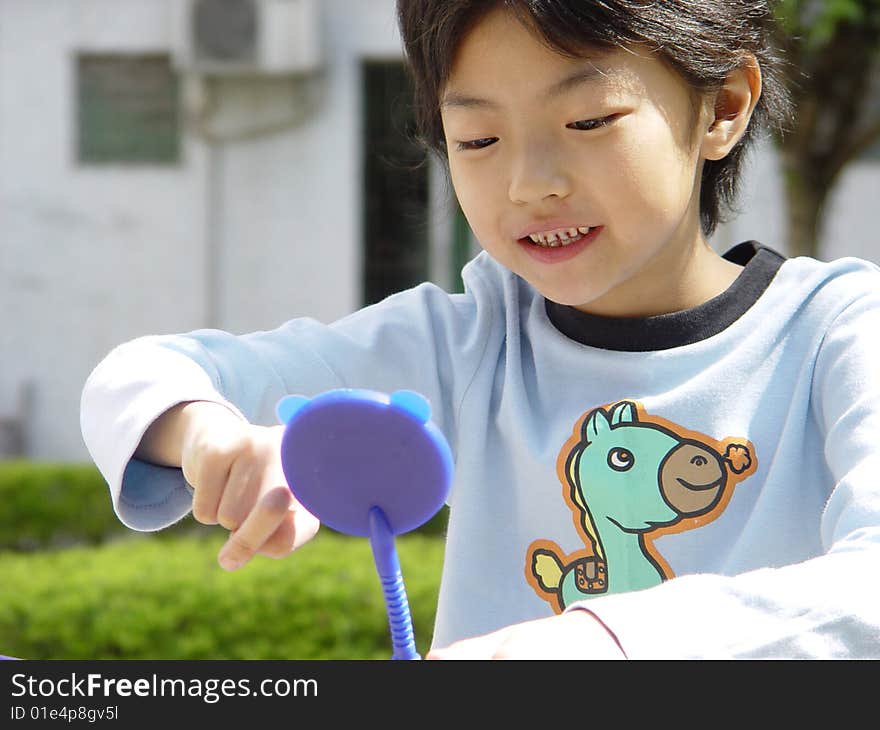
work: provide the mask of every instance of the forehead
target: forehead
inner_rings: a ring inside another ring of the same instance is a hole
[[[441,91],[441,103],[457,95],[480,91],[500,91],[511,88],[527,93],[560,85],[559,91],[566,91],[568,86],[590,83],[598,86],[611,87],[634,81],[633,62],[639,52],[616,48],[585,47],[583,52],[576,57],[564,54],[548,45],[536,29],[528,26],[509,10],[497,7],[475,22],[462,39],[453,57],[450,72]],[[559,82],[571,77],[568,85]]]
[[[586,46],[579,56],[567,55],[551,47],[536,29],[519,20],[517,16],[502,7],[494,9],[478,20],[463,38],[454,55],[449,75],[439,94],[439,110],[443,116],[463,110],[508,110],[541,105],[585,93],[598,98],[648,100],[669,110],[679,107],[682,99],[688,100],[689,114],[695,113],[699,106],[699,96],[668,63],[660,53],[645,46],[608,47]]]

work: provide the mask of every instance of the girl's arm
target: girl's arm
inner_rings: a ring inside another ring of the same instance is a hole
[[[114,506],[122,522],[135,529],[156,531],[182,518],[193,506],[192,488],[181,468],[183,443],[191,415],[211,407],[216,419],[267,428],[276,425],[275,405],[288,394],[313,395],[339,387],[366,388],[389,392],[400,389],[417,390],[431,402],[432,418],[454,444],[455,417],[458,405],[488,345],[495,322],[492,304],[480,305],[480,300],[493,294],[450,295],[432,285],[422,285],[329,325],[306,319],[293,320],[274,330],[239,336],[215,330],[201,330],[184,335],[140,338],[116,348],[94,369],[83,389],[81,412],[82,434],[93,459],[109,484]]]

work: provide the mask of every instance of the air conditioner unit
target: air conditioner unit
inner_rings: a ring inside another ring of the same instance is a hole
[[[319,0],[173,0],[173,57],[175,67],[182,71],[205,75],[301,74],[316,70],[321,62]]]

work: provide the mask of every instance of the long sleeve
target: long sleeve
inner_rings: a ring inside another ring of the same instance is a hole
[[[456,403],[460,399],[490,339],[493,326],[491,294],[451,295],[427,283],[328,325],[304,318],[292,320],[277,329],[238,336],[217,330],[202,330],[183,335],[143,337],[117,347],[96,367],[84,385],[81,403],[82,434],[94,461],[107,480],[116,513],[126,525],[139,530],[158,530],[180,519],[191,509],[191,492],[179,469],[162,467],[132,458],[145,431],[160,414],[177,403],[200,400],[222,403],[252,423],[273,425],[277,401],[286,394],[313,395],[336,387],[369,388],[388,392],[408,388],[426,395],[432,406],[432,417],[451,440],[454,436]]]

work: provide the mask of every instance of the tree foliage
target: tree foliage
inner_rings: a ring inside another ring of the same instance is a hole
[[[780,33],[780,41],[789,61],[789,86],[795,107],[795,115],[790,128],[776,138],[783,166],[788,206],[789,254],[819,256],[822,215],[828,197],[846,166],[861,156],[880,139],[880,105],[875,100],[880,88],[880,0],[779,0],[775,7]]]

